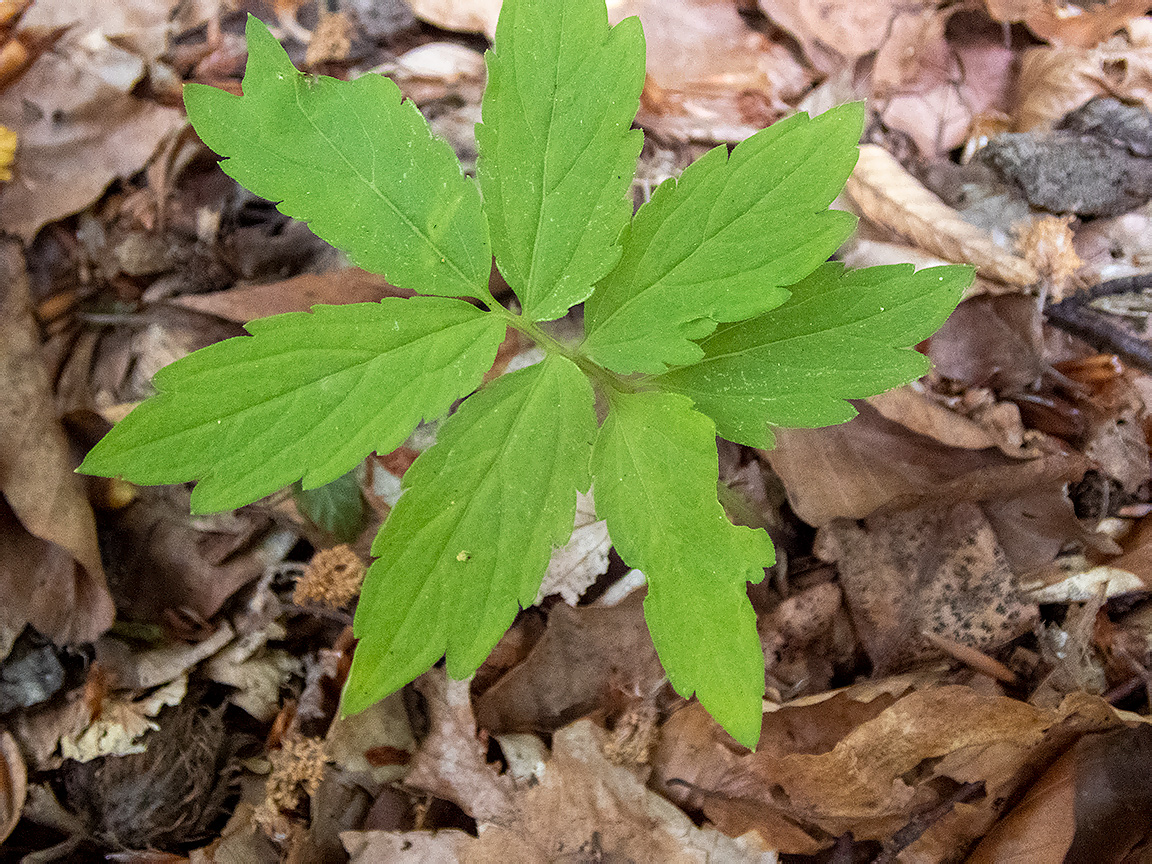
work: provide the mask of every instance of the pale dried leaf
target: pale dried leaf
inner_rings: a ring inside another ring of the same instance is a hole
[[[350,864],[376,864],[387,861],[402,861],[406,864],[458,864],[467,860],[468,852],[476,842],[475,838],[461,830],[449,829],[434,832],[349,831],[341,832],[340,838],[350,858]],[[508,859],[510,864],[516,864],[515,859]]]
[[[908,173],[894,157],[877,145],[862,145],[858,163],[847,183],[846,190],[866,218],[892,231],[905,236],[926,250],[949,261],[976,265],[984,277],[1020,287],[1034,285],[1039,276],[1028,262],[997,245],[986,232],[964,221],[956,210],[946,205]]]
[[[468,33],[483,33],[491,40],[494,36],[499,12],[502,4],[501,0],[409,0],[409,4],[416,17],[445,30]]]
[[[537,605],[547,596],[559,594],[568,605],[575,606],[583,594],[608,568],[608,557],[611,544],[605,521],[596,519],[595,509],[592,494],[577,493],[577,502],[574,531],[567,545],[553,552],[547,571],[536,598]]]
[[[120,756],[147,752],[145,744],[141,739],[146,733],[160,728],[153,720],[164,707],[180,704],[187,692],[188,680],[187,675],[182,675],[138,701],[125,698],[106,699],[102,705],[100,716],[94,720],[78,735],[64,735],[60,741],[60,750],[63,757],[78,762],[87,762],[103,756]]]

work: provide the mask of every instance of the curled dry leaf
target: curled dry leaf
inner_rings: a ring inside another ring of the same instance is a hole
[[[39,331],[33,318],[23,258],[18,241],[0,244],[0,382],[5,394],[0,401],[0,437],[6,444],[0,452],[0,581],[0,655],[7,654],[15,637],[30,623],[44,635],[59,643],[92,641],[111,625],[115,612],[107,586],[97,542],[95,520],[79,478],[74,474],[68,442],[57,420],[48,374],[40,355]]]
[[[668,783],[668,793],[683,798],[683,787],[671,778],[687,778],[709,818],[733,836],[756,830],[764,842],[783,853],[811,853],[831,845],[832,838],[850,832],[856,840],[891,841],[899,830],[907,828],[913,841],[893,849],[902,861],[945,861],[983,835],[1000,814],[1005,802],[1014,796],[1077,735],[1085,731],[1117,728],[1122,721],[1103,700],[1076,693],[1051,712],[1008,697],[985,695],[961,685],[924,689],[871,705],[848,706],[842,697],[813,704],[789,722],[783,718],[794,709],[787,706],[765,717],[767,731],[777,722],[792,730],[825,730],[817,737],[778,735],[781,746],[763,746],[754,754],[720,751],[703,718],[698,723],[678,724],[675,718],[694,709],[686,707],[665,725],[655,764],[657,783]],[[955,796],[968,786],[968,798]]]
[[[947,205],[909,174],[892,155],[877,145],[863,145],[860,149],[860,158],[846,186],[846,191],[866,218],[889,230],[906,237],[930,252],[952,262],[970,263],[978,267],[981,276],[1019,287],[1034,285],[1039,278],[1035,268],[1024,259],[1009,252],[996,244],[986,232],[963,220],[958,212]]]
[[[1118,37],[1096,47],[1038,47],[1024,51],[1018,85],[1019,98],[1015,110],[1016,132],[1051,128],[1065,115],[1096,96],[1112,96],[1130,103],[1152,105],[1152,44],[1137,37]]]
[[[12,831],[20,820],[27,794],[27,771],[16,740],[6,730],[0,733],[0,846]]]
[[[417,18],[445,30],[468,33],[483,33],[491,40],[494,36],[499,12],[502,4],[501,0],[409,0],[412,11]]]
[[[1055,45],[1091,48],[1106,39],[1131,20],[1146,13],[1149,5],[1143,0],[1104,0],[1100,2],[1071,2],[1065,0],[985,0],[985,6],[993,19],[1006,23],[1023,22],[1035,35]]]

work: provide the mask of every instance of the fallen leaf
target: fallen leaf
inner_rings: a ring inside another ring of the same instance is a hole
[[[140,700],[122,697],[104,700],[99,717],[93,720],[79,733],[61,737],[60,752],[65,759],[83,763],[105,756],[120,756],[145,753],[147,749],[142,739],[145,734],[159,728],[154,719],[164,707],[179,705],[187,694],[188,678],[183,674]]]
[[[1064,116],[1096,96],[1112,96],[1132,104],[1152,105],[1152,42],[1145,41],[1144,34],[1130,29],[1127,38],[1120,36],[1094,47],[1036,47],[1023,52],[1018,83],[1018,99],[1014,113],[1016,132],[1026,132],[1036,129],[1050,129]]]
[[[547,596],[559,594],[568,605],[575,606],[585,591],[594,584],[598,577],[607,572],[609,562],[608,557],[611,544],[605,520],[597,520],[592,494],[577,493],[577,502],[574,531],[568,543],[563,547],[554,551],[536,599],[537,605]]]
[[[402,861],[406,864],[461,864],[466,861],[476,839],[463,831],[454,829],[433,832],[347,831],[340,833],[340,838],[352,864],[375,864],[386,861]],[[515,859],[507,859],[510,864],[516,864]]]
[[[948,206],[908,173],[893,156],[879,146],[866,144],[860,147],[860,158],[846,185],[846,192],[867,219],[909,239],[926,250],[949,261],[974,264],[984,277],[1020,287],[1030,286],[1038,280],[1038,274],[1026,260],[1009,252],[995,243],[987,232],[963,220],[957,211]]]
[[[843,702],[823,701],[830,713],[829,735],[813,745],[788,748],[786,735],[778,738],[785,746],[722,756],[694,726],[666,724],[657,763],[662,781],[675,789],[674,778],[685,777],[711,818],[720,820],[729,833],[754,832],[781,851],[802,854],[830,847],[833,838],[851,832],[855,840],[878,839],[899,861],[942,862],[983,835],[994,822],[1007,801],[1021,792],[1036,774],[1083,732],[1117,728],[1121,718],[1102,700],[1075,693],[1056,710],[1046,711],[1008,697],[984,695],[964,686],[943,686],[909,692],[892,702],[856,707],[856,717],[839,713],[847,707]],[[788,728],[819,729],[823,724],[819,711],[808,711]],[[660,753],[679,751],[677,764],[661,764]],[[695,753],[677,742],[687,734],[697,742]],[[725,766],[719,773],[709,766],[718,757]],[[776,715],[791,710],[786,707],[764,719],[776,723]]]
[[[775,23],[797,39],[810,61],[823,73],[829,74],[880,48],[889,37],[896,21],[903,16],[915,17],[924,10],[935,6],[922,0],[903,4],[888,0],[828,0],[819,4],[806,3],[802,0],[759,0],[760,9]]]
[[[78,211],[92,203],[115,178],[128,177],[141,169],[166,137],[176,133],[185,123],[182,112],[133,96],[131,90],[146,72],[147,58],[165,50],[167,8],[151,3],[117,4],[113,10],[58,0],[34,4],[25,23],[40,23],[71,27],[53,50],[42,55],[20,79],[7,90],[0,104],[0,123],[20,134],[21,146],[11,182],[0,192],[0,226],[30,241],[42,225]]]
[[[895,671],[938,651],[921,635],[924,630],[984,651],[995,649],[1030,631],[1039,613],[1035,605],[1019,599],[1017,584],[991,525],[975,503],[930,506],[866,519],[862,527],[849,520],[834,520],[819,529],[813,551],[822,559],[837,564],[846,603],[851,610],[859,636],[877,671]]]
[[[15,739],[6,731],[0,731],[0,846],[6,840],[20,820],[27,795],[27,770]]]
[[[1007,23],[1023,22],[1035,35],[1055,45],[1093,48],[1131,20],[1145,14],[1149,8],[1144,0],[1104,0],[1100,2],[1074,2],[1070,0],[984,0],[992,19]]]
[[[448,679],[443,669],[434,668],[416,680],[415,687],[425,698],[429,715],[430,730],[412,759],[405,783],[436,796],[453,802],[479,822],[499,822],[509,819],[515,808],[510,778],[501,776],[485,761],[485,750],[477,738],[476,720],[473,716],[468,682]]]
[[[552,608],[544,634],[526,658],[485,691],[476,704],[476,717],[482,728],[494,732],[551,731],[592,712],[612,705],[612,693],[650,695],[666,680],[644,622],[641,592],[637,592],[613,607],[588,606],[573,609],[561,603]]]
[[[74,467],[67,440],[57,420],[49,377],[41,359],[39,331],[32,313],[22,253],[17,241],[0,244],[0,379],[6,396],[0,402],[0,436],[7,442],[0,456],[0,593],[4,600],[0,613],[0,656],[6,655],[17,635],[31,622],[38,631],[59,644],[90,642],[111,625],[115,612],[105,579],[96,533],[95,520]]]
[[[414,15],[419,19],[445,30],[468,33],[484,33],[490,40],[494,38],[497,20],[502,3],[501,0],[410,0],[409,4]]]
[[[307,273],[280,281],[234,288],[223,291],[177,297],[170,302],[181,307],[243,324],[259,318],[296,311],[307,311],[317,304],[373,303],[390,296],[409,297],[414,293],[391,285],[382,277],[355,267],[325,273]]]

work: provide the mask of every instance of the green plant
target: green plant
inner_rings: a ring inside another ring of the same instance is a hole
[[[347,253],[355,263],[427,296],[313,309],[254,321],[243,336],[195,352],[155,375],[157,395],[140,405],[93,449],[79,470],[153,485],[198,480],[191,507],[203,513],[241,506],[301,479],[306,490],[341,478],[371,451],[391,452],[423,418],[437,418],[468,396],[404,477],[405,491],[378,537],[354,621],[358,644],[342,707],[354,713],[402,686],[446,655],[449,675],[472,674],[523,606],[532,604],[552,549],[568,540],[578,491],[595,487],[596,506],[622,558],[648,575],[646,620],[672,685],[699,700],[738,741],[754,747],[760,730],[764,663],[745,583],[758,581],[775,558],[767,533],[730,524],[717,500],[716,434],[758,448],[773,444],[769,425],[814,426],[844,422],[856,414],[846,399],[865,397],[924,374],[928,360],[908,348],[939,328],[971,279],[971,268],[890,266],[851,272],[825,262],[855,226],[851,215],[827,209],[854,166],[864,110],[856,103],[817,116],[794,115],[728,150],[718,146],[659,189],[633,217],[628,194],[643,134],[631,128],[644,78],[644,43],[638,19],[610,27],[602,0],[508,0],[501,12],[479,127],[478,186],[389,79],[372,74],[350,82],[303,76],[260,21],[248,20],[249,58],[241,97],[194,84],[184,90],[189,118],[228,174]],[[509,326],[524,332],[547,351],[544,361],[479,387]],[[581,344],[563,344],[544,325],[584,301],[586,333]],[[488,288],[492,257],[518,297],[520,313],[500,305]]]

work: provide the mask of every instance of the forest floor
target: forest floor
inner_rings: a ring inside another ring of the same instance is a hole
[[[189,80],[240,92],[246,12],[265,20],[299,69],[348,79],[372,71],[390,75],[473,172],[485,63],[499,0],[119,0],[115,4],[7,0],[0,8],[0,420],[0,859],[5,861],[376,862],[1135,862],[1152,860],[1152,471],[1152,335],[1152,21],[1144,1],[1000,0],[610,0],[610,20],[640,15],[649,50],[638,124],[646,136],[633,193],[637,205],[712,147],[735,144],[789,114],[868,100],[860,160],[835,207],[857,214],[860,227],[835,256],[849,266],[975,264],[978,276],[954,315],[921,349],[934,363],[925,379],[862,402],[852,422],[818,430],[781,430],[771,452],[719,441],[719,470],[731,519],[770,532],[779,562],[749,591],[765,656],[764,733],[752,753],[667,682],[643,620],[644,577],[619,558],[589,496],[580,498],[572,542],[554,554],[538,604],[524,610],[473,678],[457,683],[439,666],[361,714],[337,716],[355,644],[351,623],[372,540],[398,498],[402,474],[436,437],[435,421],[317,494],[280,493],[231,513],[189,516],[190,486],[142,487],[73,473],[87,449],[147,396],[155,371],[268,315],[403,295],[228,178],[185,120],[180,87]],[[535,361],[534,345],[510,331],[489,378]],[[491,290],[505,303],[512,293],[495,273]]]

